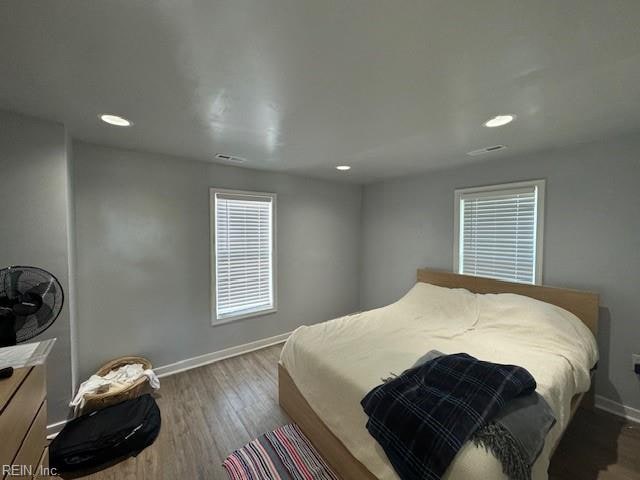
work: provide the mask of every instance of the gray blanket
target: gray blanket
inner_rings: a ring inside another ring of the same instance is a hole
[[[477,431],[471,438],[475,445],[484,447],[488,451],[492,452],[501,463],[505,474],[512,480],[530,480],[532,466],[542,450],[546,436],[556,421],[554,414],[546,401],[536,392],[513,399],[502,409],[492,421]],[[418,366],[445,354],[433,349],[416,361],[413,367]]]

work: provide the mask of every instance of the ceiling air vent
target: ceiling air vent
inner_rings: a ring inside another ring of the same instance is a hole
[[[246,161],[246,159],[241,157],[225,154],[221,153],[217,153],[215,156],[216,159],[227,162],[242,163]]]
[[[474,150],[467,153],[467,155],[474,156],[490,153],[508,148],[504,145],[494,145],[496,146],[487,147],[480,149]]]

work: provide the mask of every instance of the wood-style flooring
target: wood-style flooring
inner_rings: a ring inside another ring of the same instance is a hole
[[[158,403],[162,412],[162,430],[156,442],[137,457],[85,478],[92,480],[220,480],[228,478],[221,465],[228,454],[259,435],[289,421],[277,403],[277,364],[281,347],[275,346],[162,379]],[[550,470],[550,480],[623,480],[640,479],[640,425],[631,423],[605,412],[580,410],[566,433],[554,456]]]

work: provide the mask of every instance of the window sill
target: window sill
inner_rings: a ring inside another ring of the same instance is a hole
[[[509,283],[513,283],[525,285],[540,286],[542,285],[542,281],[537,279],[533,282],[523,281],[511,279],[508,279],[497,277],[481,275],[478,275],[470,273],[460,272],[456,272],[461,275],[471,276],[477,278],[482,278],[499,281]]]
[[[229,316],[219,319],[213,318],[211,324],[213,327],[251,318],[256,317],[269,315],[278,312],[277,308],[274,307],[269,309],[251,312],[243,314]]]

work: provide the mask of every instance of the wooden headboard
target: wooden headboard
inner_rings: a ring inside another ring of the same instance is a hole
[[[427,269],[417,269],[417,281],[449,288],[464,288],[475,293],[512,293],[526,296],[556,305],[573,313],[597,336],[598,324],[599,295],[595,293],[569,289],[509,282],[442,271]]]

